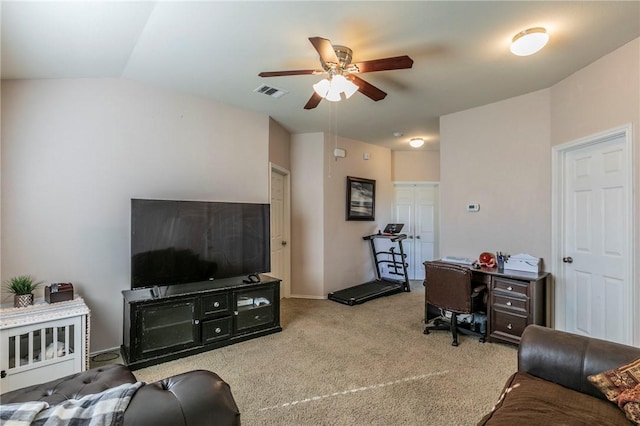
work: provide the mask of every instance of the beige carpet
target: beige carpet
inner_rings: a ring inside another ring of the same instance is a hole
[[[424,296],[421,285],[414,285],[414,291],[385,297],[351,307],[326,300],[282,299],[281,318],[283,332],[136,371],[137,379],[149,382],[193,369],[206,369],[216,372],[229,383],[241,412],[244,425],[473,425],[494,405],[507,378],[516,369],[516,348],[507,345],[478,342],[474,337],[460,336],[460,347],[452,347],[450,333],[439,331],[423,336]]]

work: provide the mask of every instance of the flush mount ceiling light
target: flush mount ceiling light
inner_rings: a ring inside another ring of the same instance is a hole
[[[324,79],[313,85],[313,89],[318,95],[327,100],[334,102],[341,101],[341,94],[344,94],[347,99],[351,97],[358,90],[358,86],[352,82],[348,80],[341,74],[337,74],[333,75],[330,75],[328,79]]]
[[[511,47],[510,49],[512,53],[518,56],[526,56],[531,55],[539,51],[547,44],[549,37],[545,28],[539,27],[535,27],[523,31],[517,34],[513,37]]]
[[[424,143],[424,139],[420,138],[412,138],[409,142],[410,146],[416,148],[421,147]]]

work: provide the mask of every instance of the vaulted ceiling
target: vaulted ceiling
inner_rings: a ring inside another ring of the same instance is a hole
[[[493,1],[390,1],[305,1],[99,2],[23,2],[3,1],[1,5],[1,70],[3,79],[112,78],[130,79],[183,92],[222,103],[267,114],[291,132],[329,132],[398,150],[407,149],[410,137],[425,137],[428,143],[421,149],[439,149],[438,117],[551,86],[640,35],[640,1]],[[352,49],[354,62],[408,54],[415,61],[410,69],[359,74],[362,78],[389,94],[377,103],[359,93],[338,103],[323,101],[315,110],[302,109],[312,93],[312,85],[323,77],[308,75],[262,78],[257,75],[262,71],[320,68],[318,54],[307,38],[318,36]],[[510,39],[521,30],[539,26],[546,27],[551,40],[541,52],[528,57],[516,57],[509,52]],[[262,83],[288,92],[278,99],[254,92]]]

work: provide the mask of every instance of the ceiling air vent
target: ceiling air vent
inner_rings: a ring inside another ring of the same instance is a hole
[[[266,85],[262,85],[255,89],[254,88],[254,92],[261,93],[270,96],[274,98],[279,98],[288,93],[288,92],[282,89]]]

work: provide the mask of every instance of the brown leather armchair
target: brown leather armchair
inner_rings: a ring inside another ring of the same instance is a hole
[[[478,313],[482,311],[486,314],[486,308],[482,306],[487,288],[485,284],[475,284],[472,279],[472,270],[468,267],[440,261],[426,261],[425,266],[425,303],[445,311],[451,312],[451,321],[447,320],[441,316],[435,319],[425,327],[424,334],[429,334],[431,330],[451,330],[453,337],[452,346],[458,346],[458,333],[476,336],[480,338],[481,343],[485,341],[486,335],[486,326],[484,333],[459,326],[457,315],[464,314]],[[425,322],[429,321],[425,317]]]

